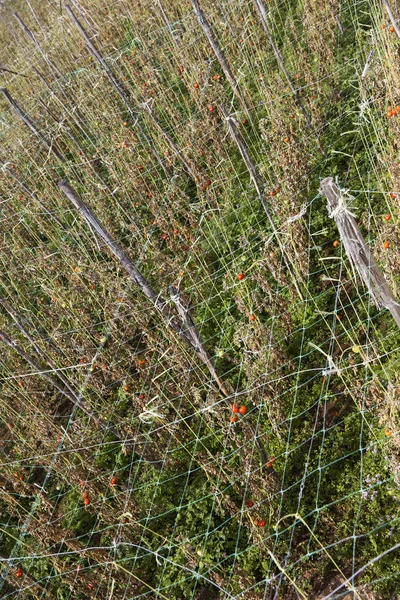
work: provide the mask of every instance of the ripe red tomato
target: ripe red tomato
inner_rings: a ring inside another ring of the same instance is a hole
[[[118,480],[116,476],[114,475],[111,479],[110,485],[111,483],[112,487],[114,485],[116,485]]]
[[[237,276],[237,278],[240,282],[241,281],[244,279],[244,275],[243,273],[239,273]]]
[[[263,519],[258,521],[258,526],[261,527],[265,527],[266,523],[266,520]]]
[[[250,500],[249,499],[246,503],[246,505],[249,509],[250,508],[254,506],[254,501]]]
[[[389,221],[391,219],[391,215],[390,214],[386,214],[388,215],[384,215],[386,216],[384,217],[386,221]]]
[[[250,315],[250,320],[253,321],[255,320],[255,315],[253,314]]]
[[[239,407],[240,409],[239,404],[238,406],[235,402],[232,406],[232,412],[237,413],[239,412]]]
[[[247,407],[244,405],[242,405],[241,407],[240,405],[239,412],[241,415],[245,415],[247,412]]]
[[[390,247],[390,243],[387,241],[386,240],[383,244],[383,246],[386,250],[387,249]]]
[[[84,500],[84,505],[87,506],[90,504],[90,499],[89,497],[85,497]]]
[[[18,578],[22,577],[24,573],[22,568],[18,568],[18,569],[15,574],[17,578]]]
[[[84,491],[82,494],[82,498],[84,499],[89,497],[89,493],[88,491]]]
[[[238,421],[238,417],[235,415],[230,418],[230,422],[233,424],[237,422]]]

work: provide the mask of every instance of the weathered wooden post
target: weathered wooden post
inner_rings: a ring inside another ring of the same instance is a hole
[[[140,272],[123,249],[104,227],[92,210],[84,203],[73,188],[63,179],[58,184],[62,191],[78,210],[86,221],[103,241],[112,253],[116,256],[131,278],[164,318],[169,326],[177,332],[196,353],[206,365],[222,393],[227,396],[225,388],[215,371],[210,357],[192,320],[188,321],[189,313],[180,304],[175,293],[174,300],[178,314],[174,314],[170,309],[167,302],[160,294],[155,291],[151,285]]]
[[[202,9],[198,0],[190,0],[192,6],[195,14],[199,22],[222,69],[231,87],[234,94],[244,109],[248,112],[248,106],[239,87],[237,80],[233,73],[215,34]]]
[[[391,21],[393,27],[398,37],[400,38],[400,29],[396,20],[393,14],[389,4],[387,0],[382,0],[384,8],[385,8]]]
[[[29,129],[44,142],[47,147],[51,151],[56,155],[59,160],[64,161],[64,158],[60,151],[58,150],[53,141],[50,141],[41,133],[27,116],[23,110],[17,102],[11,95],[6,88],[0,88],[0,90],[18,115],[19,115]]]
[[[52,72],[53,77],[60,76],[62,75],[61,72],[51,59],[50,59],[46,53],[42,48],[36,38],[34,34],[25,24],[22,20],[18,13],[14,12],[14,17],[18,22],[27,37],[32,40],[34,44],[40,53]]]
[[[63,192],[79,211],[86,221],[104,242],[112,253],[116,256],[131,278],[164,318],[167,324],[183,338],[207,367],[221,393],[225,398],[229,399],[229,394],[223,382],[218,375],[214,366],[210,355],[190,314],[189,309],[182,300],[178,290],[172,286],[169,289],[171,299],[175,306],[176,313],[172,312],[160,294],[156,292],[135,266],[123,249],[103,226],[97,217],[81,199],[73,188],[63,179],[58,185]],[[256,430],[250,423],[250,427],[260,454],[261,461],[264,466],[268,463],[267,456]]]
[[[346,203],[346,193],[338,187],[331,176],[321,180],[320,193],[327,198],[329,216],[334,219],[337,225],[341,239],[352,268],[353,272],[357,271],[377,307],[386,307],[390,312],[400,328],[400,304],[396,300],[389,286],[377,265],[367,244],[360,231],[353,214],[350,211]]]
[[[299,95],[299,91],[294,86],[287,71],[281,54],[273,39],[272,35],[267,22],[267,13],[262,0],[254,0],[255,6],[259,15],[260,20],[266,34],[270,43],[276,59],[281,70],[299,107],[302,112],[308,126],[311,131],[316,134],[312,125],[310,116],[307,111]]]
[[[267,217],[276,240],[282,254],[283,260],[288,271],[292,278],[293,284],[301,300],[304,300],[303,295],[297,282],[295,273],[293,275],[290,258],[288,258],[284,245],[280,239],[280,235],[276,227],[270,210],[265,198],[264,191],[265,185],[248,151],[246,144],[237,127],[233,118],[229,114],[225,107],[221,103],[220,108],[228,127],[229,132],[236,144],[238,148],[249,173],[250,177],[262,206]]]

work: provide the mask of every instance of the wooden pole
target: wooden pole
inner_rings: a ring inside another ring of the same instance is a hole
[[[78,10],[82,18],[91,32],[92,36],[95,36],[97,33],[92,23],[87,18],[83,8],[81,7],[77,1],[78,0],[70,0],[71,4]]]
[[[87,49],[94,59],[97,60],[103,69],[111,85],[119,96],[125,107],[134,121],[134,125],[139,129],[141,135],[163,170],[167,177],[169,177],[169,173],[159,155],[153,146],[152,142],[147,136],[139,122],[139,113],[137,110],[133,109],[128,97],[111,68],[108,65],[88,35],[86,31],[68,4],[66,4],[65,9],[85,40]]]
[[[18,176],[16,175],[12,169],[8,168],[7,164],[0,160],[0,167],[1,167],[18,182],[18,183],[33,199],[51,218],[55,220],[62,229],[66,230],[66,228],[56,215],[51,212],[36,196],[25,184],[24,182],[20,180]]]
[[[211,356],[208,352],[202,339],[192,319],[188,308],[182,300],[178,290],[170,285],[169,290],[171,299],[174,303],[178,314],[183,324],[185,333],[191,339],[191,345],[196,351],[198,355],[207,366],[223,395],[228,396],[229,394],[219,377],[212,362]]]
[[[383,5],[386,10],[396,33],[399,38],[400,38],[400,29],[396,20],[393,14],[389,4],[387,0],[382,0],[383,4]]]
[[[189,328],[188,325],[182,314],[178,311],[178,315],[171,313],[166,301],[153,288],[140,272],[123,249],[103,226],[97,217],[89,207],[83,202],[74,189],[64,179],[58,184],[62,191],[78,210],[86,221],[103,241],[112,253],[116,256],[131,278],[136,284],[142,292],[162,315],[169,326],[181,336],[185,341],[196,353],[208,368],[213,378],[223,393],[226,392],[214,369],[210,358],[200,337],[193,322]]]
[[[292,278],[294,286],[301,300],[304,300],[303,295],[296,280],[296,278],[292,271],[290,264],[290,259],[286,256],[286,252],[284,246],[281,241],[279,233],[275,226],[270,210],[264,196],[263,189],[265,185],[248,151],[244,140],[239,132],[234,120],[229,114],[223,105],[220,105],[220,109],[224,117],[231,135],[237,145],[243,159],[249,172],[250,178],[256,190],[259,199],[265,212],[280,249],[286,267]]]
[[[254,0],[255,5],[262,25],[270,43],[279,66],[283,73],[298,105],[305,118],[308,127],[315,133],[314,129],[312,125],[310,116],[307,111],[299,95],[299,91],[294,86],[287,71],[281,54],[273,39],[271,32],[268,26],[266,10],[262,0]]]
[[[134,124],[138,129],[164,171],[169,179],[170,175],[158,153],[154,148],[151,140],[148,138],[139,122],[139,118],[143,108],[137,106],[133,107],[128,97],[113,71],[108,65],[93,43],[82,25],[74,13],[69,5],[65,5],[66,10],[79,30],[86,43],[86,47],[95,60],[97,60],[104,70],[112,86],[118,94],[129,113],[134,120]],[[157,118],[152,111],[148,104],[144,103],[144,107],[148,114],[151,121],[167,142],[172,151],[181,162],[188,175],[198,184],[196,176],[191,165],[185,158],[169,134],[162,126]]]
[[[40,132],[30,120],[17,102],[11,95],[6,88],[0,88],[0,90],[6,98],[17,114],[19,115],[30,130],[43,141],[50,151],[54,152],[59,160],[64,162],[64,158],[60,152],[57,148],[52,142],[48,141],[46,137]]]
[[[75,191],[64,179],[58,184],[61,189],[79,211],[87,222],[105,243],[110,250],[118,259],[127,271],[131,278],[167,321],[168,325],[174,329],[196,353],[208,369],[223,396],[228,398],[229,394],[215,369],[212,360],[198,331],[190,315],[189,310],[182,300],[177,289],[171,286],[169,290],[171,298],[176,308],[177,316],[171,314],[164,299],[156,292],[141,274],[122,248],[112,237],[102,225],[90,208],[81,200]],[[267,456],[254,427],[250,424],[254,439],[260,453],[262,464],[266,465],[268,461]]]
[[[14,12],[13,15],[20,25],[27,37],[32,40],[34,44],[51,70],[54,77],[56,73],[59,77],[62,75],[60,71],[54,63],[50,60],[48,56],[41,47],[35,36],[31,30],[27,27],[18,14],[18,13]]]
[[[196,16],[205,34],[216,57],[231,87],[234,94],[242,106],[248,114],[248,106],[241,92],[237,81],[224,54],[215,34],[202,9],[198,0],[190,0]]]
[[[346,205],[345,194],[334,181],[332,177],[327,177],[321,181],[320,192],[327,199],[329,216],[334,219],[337,225],[341,239],[353,270],[357,272],[368,290],[375,304],[379,307],[384,307],[388,309],[400,328],[400,307],[383,275],[379,269],[366,242],[361,233],[354,217]]]

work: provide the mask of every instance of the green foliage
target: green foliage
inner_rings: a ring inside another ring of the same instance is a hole
[[[60,510],[62,510],[64,515],[62,523],[64,528],[73,531],[78,537],[90,534],[93,532],[97,519],[96,515],[85,509],[81,496],[78,491],[70,491],[63,499],[60,505]]]

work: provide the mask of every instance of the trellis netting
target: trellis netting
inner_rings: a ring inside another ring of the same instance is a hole
[[[400,598],[399,429],[400,379],[400,333],[396,318],[399,297],[400,93],[398,24],[400,9],[394,2],[294,0],[215,2],[209,0],[137,2],[8,0],[1,5],[1,166],[0,395],[1,405],[0,580],[1,598],[126,600],[131,598],[212,600],[234,598],[248,600],[354,598],[367,600]],[[336,187],[341,210],[326,206],[326,182]]]

